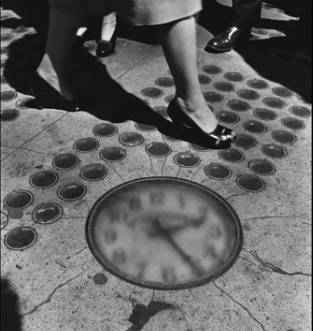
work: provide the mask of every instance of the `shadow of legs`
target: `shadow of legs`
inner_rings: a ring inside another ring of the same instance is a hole
[[[4,279],[1,279],[1,331],[22,331],[22,322],[20,317],[19,308],[18,297],[16,293],[12,289],[8,280]]]

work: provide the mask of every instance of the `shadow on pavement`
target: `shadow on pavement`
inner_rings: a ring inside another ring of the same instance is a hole
[[[71,60],[68,67],[71,87],[76,100],[81,110],[85,111],[100,119],[116,123],[131,120],[138,123],[154,126],[162,133],[173,138],[193,143],[208,148],[215,148],[209,144],[206,134],[198,130],[192,129],[183,125],[176,124],[168,120],[152,109],[142,100],[132,94],[127,92],[123,87],[110,77],[104,65],[97,61],[97,58],[91,55],[83,45],[81,40],[77,39],[70,55]],[[35,75],[35,71],[41,60],[44,48],[44,41],[38,34],[28,35],[12,43],[9,47],[9,56],[4,69],[4,76],[10,85],[18,91],[25,94],[35,96],[36,99],[28,102],[26,106],[40,109],[44,108],[59,109],[73,111],[73,109],[68,109],[65,101],[52,87],[39,77]]]
[[[22,331],[22,322],[19,311],[19,307],[18,296],[10,286],[9,281],[1,278],[1,331]]]

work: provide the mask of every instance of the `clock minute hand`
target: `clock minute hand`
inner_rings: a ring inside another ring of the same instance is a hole
[[[204,270],[196,265],[192,260],[190,256],[183,251],[183,250],[176,242],[167,230],[160,224],[159,220],[156,219],[153,223],[159,233],[163,235],[171,245],[191,268],[193,272],[196,276],[201,276],[204,274]]]

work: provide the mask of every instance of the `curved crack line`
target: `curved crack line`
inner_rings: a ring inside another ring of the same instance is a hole
[[[55,293],[61,288],[65,286],[82,275],[83,273],[84,272],[80,272],[79,274],[73,277],[67,281],[59,285],[51,292],[47,298],[40,303],[35,306],[34,308],[29,311],[25,313],[21,314],[21,318],[22,317],[35,313],[41,307],[46,304],[50,302]]]
[[[266,330],[262,323],[253,316],[253,314],[249,311],[250,310],[234,298],[228,293],[223,289],[218,286],[214,280],[213,282],[214,286],[222,293],[225,295],[238,305],[244,310],[247,312],[247,313],[251,318],[253,320],[260,326],[263,331],[267,331]]]
[[[256,251],[251,251],[243,250],[246,251],[248,253],[258,262],[266,269],[271,271],[277,273],[288,276],[294,276],[298,275],[303,276],[312,276],[312,274],[302,272],[298,271],[294,272],[288,272],[284,270],[283,270],[269,262],[266,261],[261,258]]]
[[[307,216],[305,215],[272,215],[274,216],[269,215],[265,215],[265,216],[252,217],[250,218],[242,219],[242,221],[243,221],[260,220],[276,218],[304,218]]]
[[[252,192],[246,191],[244,192],[234,193],[230,195],[229,196],[224,198],[226,200],[228,200],[234,197],[241,196],[251,193],[254,193]]]
[[[241,259],[247,261],[247,262],[256,266],[257,266],[259,265],[255,263],[244,257],[240,256],[238,257]]]
[[[110,167],[123,182],[124,180],[124,179],[120,174],[115,168],[115,167],[108,163],[107,162],[108,167]]]

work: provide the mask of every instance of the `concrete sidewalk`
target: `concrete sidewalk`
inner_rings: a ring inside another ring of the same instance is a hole
[[[238,52],[211,55],[202,50],[211,34],[199,27],[199,73],[206,99],[220,120],[237,132],[238,139],[231,149],[224,151],[206,150],[185,141],[175,140],[160,133],[154,126],[128,121],[114,124],[103,121],[84,111],[71,113],[60,110],[27,108],[24,103],[32,97],[16,92],[1,75],[1,277],[9,279],[19,298],[24,331],[124,330],[227,331],[262,330],[309,331],[311,327],[311,108],[297,93],[263,77],[245,62]],[[243,247],[234,265],[224,274],[207,284],[194,288],[172,291],[155,290],[134,285],[115,276],[101,267],[88,248],[85,235],[85,222],[90,209],[102,195],[120,184],[140,177],[168,176],[186,179],[203,185],[216,192],[230,204],[239,217],[243,231]],[[109,73],[127,91],[146,101],[154,110],[166,118],[166,107],[174,92],[173,82],[159,46],[153,46],[119,38],[116,54],[102,61]],[[1,28],[1,74],[8,55],[7,45],[32,30]],[[103,159],[100,152],[112,145],[126,152],[126,157],[117,162]],[[162,158],[149,154],[146,147],[157,142],[169,147],[170,153]],[[82,175],[82,171],[96,163],[104,176],[92,182]],[[53,216],[40,223],[36,217],[40,204],[49,202]],[[254,38],[274,38],[273,31],[254,29]],[[175,157],[182,154],[192,160],[197,160],[192,167],[177,163]],[[65,187],[72,184],[73,201],[61,195],[59,187]],[[94,53],[95,44],[89,41],[86,45]],[[3,11],[2,19],[11,14]]]

